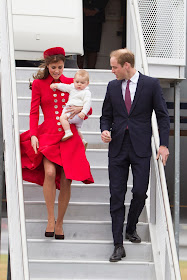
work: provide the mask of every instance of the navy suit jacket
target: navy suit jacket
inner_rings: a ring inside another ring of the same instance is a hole
[[[131,108],[130,113],[128,114],[122,94],[122,80],[114,80],[109,82],[102,110],[102,115],[100,119],[100,125],[101,131],[107,130],[112,132],[111,133],[112,140],[109,145],[109,156],[116,157],[120,152],[126,128],[128,124],[130,138],[136,154],[140,157],[151,157],[151,135],[152,137],[151,119],[153,110],[155,110],[156,115],[159,128],[160,144],[168,147],[170,123],[166,104],[158,79],[157,79],[140,74],[134,98]]]

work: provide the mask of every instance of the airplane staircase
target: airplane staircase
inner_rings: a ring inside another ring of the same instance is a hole
[[[159,145],[157,124],[153,115],[153,126],[151,171],[150,178],[149,197],[140,218],[138,225],[138,232],[142,239],[142,243],[134,244],[124,239],[124,245],[128,256],[120,262],[111,264],[108,260],[113,250],[113,245],[111,231],[111,222],[109,212],[109,202],[107,156],[107,145],[101,142],[99,127],[99,118],[101,114],[101,109],[108,81],[115,78],[109,70],[90,70],[90,89],[92,93],[92,99],[93,114],[84,123],[82,131],[89,144],[86,152],[91,168],[95,183],[91,185],[84,185],[79,182],[72,182],[72,194],[64,222],[65,240],[56,240],[52,238],[45,238],[44,234],[47,222],[45,205],[41,187],[27,182],[22,183],[19,141],[19,134],[29,128],[29,115],[31,92],[28,87],[29,81],[36,69],[28,68],[15,68],[11,16],[6,12],[10,9],[9,1],[3,0],[3,12],[4,31],[1,43],[1,95],[3,119],[3,129],[5,148],[5,166],[7,194],[9,237],[12,280],[67,279],[118,279],[181,280],[176,250],[163,165],[160,159],[156,161],[156,151]],[[135,53],[141,51],[141,61],[137,61],[137,70],[139,64],[141,72],[147,74],[148,68],[147,61],[143,59],[145,54],[143,49],[136,47]],[[131,198],[132,174],[130,173],[128,184],[128,190],[125,203],[127,216]],[[64,75],[73,77],[76,69],[64,69]],[[142,40],[137,39],[140,45]],[[57,207],[55,202],[55,212]]]
[[[28,182],[24,182],[24,195],[29,265],[31,279],[43,277],[65,279],[137,279],[156,279],[155,275],[151,241],[150,240],[149,228],[146,207],[142,213],[138,227],[138,231],[142,238],[142,244],[134,244],[128,241],[124,241],[124,245],[127,252],[127,257],[120,263],[112,264],[108,262],[109,257],[113,250],[113,246],[111,230],[111,223],[109,207],[108,168],[108,153],[107,146],[101,143],[99,127],[99,119],[108,81],[112,79],[113,77],[110,71],[94,70],[90,71],[90,89],[92,93],[92,100],[93,114],[89,119],[84,122],[82,129],[83,134],[89,145],[86,153],[90,164],[95,183],[91,185],[85,185],[78,182],[72,182],[72,195],[65,218],[64,224],[65,240],[61,241],[43,237],[47,223],[46,218],[46,209],[43,196],[42,188]],[[16,69],[17,79],[18,105],[20,132],[28,130],[30,101],[31,92],[28,86],[28,81],[32,74],[36,69],[24,69]],[[128,191],[125,204],[127,214],[131,198],[132,178],[131,174],[128,183]],[[73,76],[76,70],[66,69],[64,72],[66,76]]]

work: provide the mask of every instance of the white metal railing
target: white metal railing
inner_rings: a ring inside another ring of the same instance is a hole
[[[153,112],[152,119],[152,129],[153,133],[152,140],[152,152],[151,175],[150,201],[149,205],[150,209],[149,217],[150,227],[150,231],[153,243],[153,254],[155,262],[155,267],[157,279],[170,280],[181,280],[179,265],[176,248],[175,242],[172,222],[165,175],[164,166],[160,157],[158,161],[156,158],[156,153],[159,148],[159,140],[158,127],[155,112]],[[134,29],[134,35],[136,39],[136,49],[138,49],[140,55],[139,60],[141,61],[139,64],[143,70],[145,75],[149,75],[147,59],[142,27],[140,16],[139,8],[137,0],[129,0],[128,5]]]
[[[18,124],[17,96],[16,89],[15,64],[14,54],[13,35],[12,21],[11,1],[9,0],[0,0],[0,16],[1,38],[0,53],[1,51],[1,91],[2,111],[3,133],[5,152],[4,150],[5,158],[5,171],[6,185],[7,205],[8,221],[9,243],[10,254],[11,272],[11,280],[29,280],[28,258],[27,253],[26,231],[25,224],[24,204],[23,195],[22,174],[20,152],[20,140]]]

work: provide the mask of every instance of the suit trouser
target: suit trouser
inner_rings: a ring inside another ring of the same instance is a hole
[[[129,168],[131,164],[131,166],[133,177],[133,186],[132,191],[133,195],[130,206],[127,222],[126,232],[132,233],[136,230],[136,226],[139,217],[145,204],[145,201],[147,197],[146,193],[148,188],[150,167],[150,157],[146,157],[142,158],[137,156],[133,148],[130,138],[128,130],[126,130],[122,146],[119,155],[116,157],[109,157],[109,169],[110,191],[110,212],[112,220],[112,230],[114,242],[114,245],[119,244],[123,244],[123,227],[125,216],[125,208],[124,204],[127,188],[127,184],[129,172]]]

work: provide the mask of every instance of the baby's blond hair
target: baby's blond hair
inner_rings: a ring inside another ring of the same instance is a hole
[[[75,75],[76,78],[76,76],[80,76],[84,78],[85,78],[85,80],[89,82],[89,74],[86,70],[82,69],[80,70],[78,70]]]

